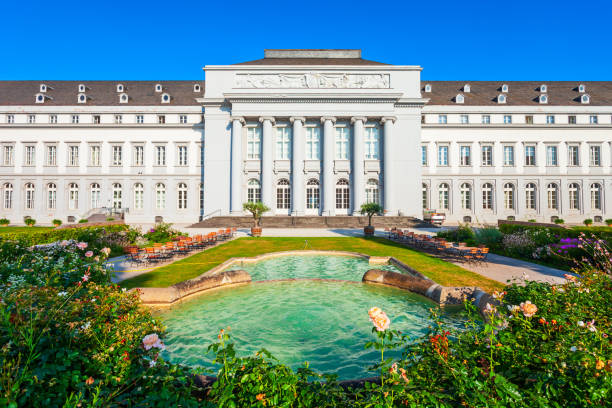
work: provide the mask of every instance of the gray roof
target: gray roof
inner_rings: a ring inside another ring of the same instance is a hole
[[[152,106],[157,105],[182,106],[199,105],[195,99],[204,96],[204,81],[87,81],[29,80],[27,81],[0,81],[0,105],[18,105],[65,106],[69,105],[98,106]],[[47,96],[43,104],[35,104],[35,97],[40,91],[40,84],[48,85],[47,91],[43,94]],[[85,85],[86,89],[87,102],[79,104],[77,100],[80,84]],[[117,88],[118,84],[124,84],[124,91],[128,96],[128,103],[120,103]],[[170,95],[170,102],[161,104],[161,96],[164,92]],[[155,92],[155,84],[162,84],[162,92]],[[200,92],[194,92],[194,84],[200,84]]]

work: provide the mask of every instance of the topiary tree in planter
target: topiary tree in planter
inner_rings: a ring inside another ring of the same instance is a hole
[[[7,218],[1,218],[0,221],[0,226],[8,226],[10,222]]]
[[[249,202],[243,203],[243,210],[250,212],[252,214],[254,221],[254,225],[251,229],[252,236],[261,236],[262,228],[261,230],[260,224],[261,218],[264,213],[269,211],[271,209],[260,201],[256,202]]]
[[[36,220],[32,218],[26,218],[24,221],[24,222],[26,225],[31,227],[35,225],[36,224]]]
[[[607,219],[604,221],[608,227],[612,227],[612,219]]]
[[[373,215],[382,213],[383,210],[381,205],[377,203],[367,203],[361,205],[360,212],[363,215],[368,215],[368,226],[364,227],[364,233],[366,236],[370,236],[374,235],[375,228],[372,225],[372,217]]]
[[[564,220],[560,218],[558,218],[554,220],[554,223],[560,225],[560,224],[564,224]]]
[[[590,226],[593,222],[593,220],[591,219],[586,219],[582,222],[586,225],[584,226],[588,226],[586,227]]]
[[[62,221],[58,219],[54,219],[53,218],[52,223],[55,227],[57,227],[61,226],[62,222]]]

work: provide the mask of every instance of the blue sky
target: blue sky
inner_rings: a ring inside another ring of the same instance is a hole
[[[424,68],[422,77],[427,79],[488,80],[612,80],[612,3],[604,1],[477,1],[308,1],[155,1],[26,1],[8,0],[2,5],[3,23],[0,27],[0,79],[150,79],[201,79],[203,65],[224,65],[263,57],[263,48],[362,48],[364,58],[395,64],[420,65]]]

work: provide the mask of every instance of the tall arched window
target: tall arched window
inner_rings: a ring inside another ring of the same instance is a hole
[[[285,179],[280,179],[277,184],[276,197],[277,195],[277,209],[290,209],[290,184],[289,180]]]
[[[134,209],[138,210],[142,210],[144,206],[144,187],[142,183],[138,183],[134,184]]]
[[[547,186],[547,199],[548,209],[552,209],[557,210],[559,209],[558,204],[559,203],[558,196],[558,188],[557,184],[553,183],[549,183]]]
[[[261,189],[259,181],[255,179],[251,179],[248,181],[247,192],[247,201],[250,202],[257,202],[261,201]]]
[[[580,208],[580,188],[578,184],[576,183],[572,183],[568,186],[569,200],[569,209],[572,210],[579,210]]]
[[[69,209],[72,210],[78,209],[79,191],[78,185],[75,183],[70,183],[69,186]]]
[[[97,183],[92,183],[90,187],[90,200],[91,208],[93,209],[102,207],[101,206],[101,189],[99,184]]]
[[[307,182],[306,193],[306,205],[307,209],[319,209],[320,200],[319,181],[315,179],[311,179]]]
[[[536,185],[533,183],[528,183],[525,188],[526,199],[525,204],[526,205],[526,209],[530,210],[534,210],[536,209],[537,191]]]
[[[121,184],[115,182],[112,186],[112,194],[113,200],[112,204],[114,209],[121,209],[122,207],[122,188]]]
[[[601,204],[601,185],[597,183],[593,183],[590,187],[591,197],[591,209],[594,210],[600,210],[602,209]]]
[[[486,183],[482,185],[482,208],[490,210],[493,209],[493,187],[491,183]]]
[[[504,194],[504,208],[506,209],[510,209],[510,210],[515,208],[514,195],[514,185],[511,183],[506,183],[503,188]]]
[[[464,183],[460,185],[461,203],[462,209],[469,210],[471,209],[472,201],[471,187],[469,183]]]
[[[12,209],[13,197],[13,185],[10,183],[6,183],[5,185],[4,183],[3,200],[4,209]]]
[[[35,189],[34,184],[28,182],[25,186],[25,208],[28,209],[34,209],[35,203]]]
[[[439,198],[439,209],[448,210],[449,208],[449,185],[445,183],[441,183],[438,188]]]
[[[366,203],[380,203],[380,199],[379,186],[378,181],[375,179],[369,179],[366,184]]]
[[[166,205],[166,189],[164,184],[162,183],[157,183],[155,189],[155,198],[156,208],[157,210],[161,210],[165,209]]]
[[[349,209],[349,199],[350,195],[349,184],[348,180],[344,179],[339,179],[336,185],[336,209]]]
[[[50,209],[56,209],[57,197],[57,188],[55,183],[49,183],[47,186],[47,208]]]
[[[185,183],[179,183],[178,186],[178,209],[187,209],[188,205],[188,199],[187,195],[188,191],[187,186]]]
[[[429,192],[428,185],[424,183],[422,183],[422,206],[424,210],[429,208]]]

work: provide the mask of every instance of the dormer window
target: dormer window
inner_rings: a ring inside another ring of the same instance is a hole
[[[199,92],[201,91],[201,87],[200,84],[194,84],[193,91],[195,92]]]
[[[471,91],[471,88],[469,84],[465,84],[463,88],[463,92],[468,93],[472,92]]]
[[[581,97],[581,103],[585,104],[589,104],[590,102],[590,96],[587,94],[583,94]]]
[[[507,103],[506,102],[506,95],[502,94],[499,94],[497,98],[497,102],[501,104]]]
[[[455,98],[455,102],[458,104],[463,104],[464,102],[464,95],[460,94],[458,94]]]
[[[547,85],[543,84],[540,87],[540,92],[542,93],[546,93],[547,91]]]
[[[544,104],[548,103],[548,99],[547,95],[540,95],[539,98],[539,102],[540,104]]]
[[[160,84],[156,84],[155,87],[155,92],[162,92],[162,85]]]
[[[123,84],[117,84],[117,85],[116,89],[118,93],[120,93],[124,92],[125,88]]]
[[[86,103],[87,99],[86,95],[82,93],[78,94],[78,99],[77,97],[78,103]]]
[[[127,94],[126,93],[122,93],[121,95],[120,93],[119,102],[122,103],[128,103],[128,101],[129,99]]]
[[[44,103],[45,99],[45,97],[44,95],[39,93],[40,94],[36,94],[35,101],[37,103]]]
[[[44,93],[47,92],[47,85],[45,84],[40,84],[40,92]]]
[[[432,91],[432,87],[431,84],[426,84],[424,89],[426,93],[430,93]]]
[[[501,92],[507,93],[509,90],[509,88],[507,84],[503,84],[501,88]]]
[[[584,84],[580,84],[578,88],[578,90],[580,93],[584,93],[586,90],[586,88]]]
[[[163,95],[162,93],[161,102],[164,103],[169,103],[171,98],[170,99],[170,95],[166,93],[164,93]]]
[[[86,91],[86,86],[83,84],[79,84],[78,88],[78,92],[81,93],[87,92]]]

